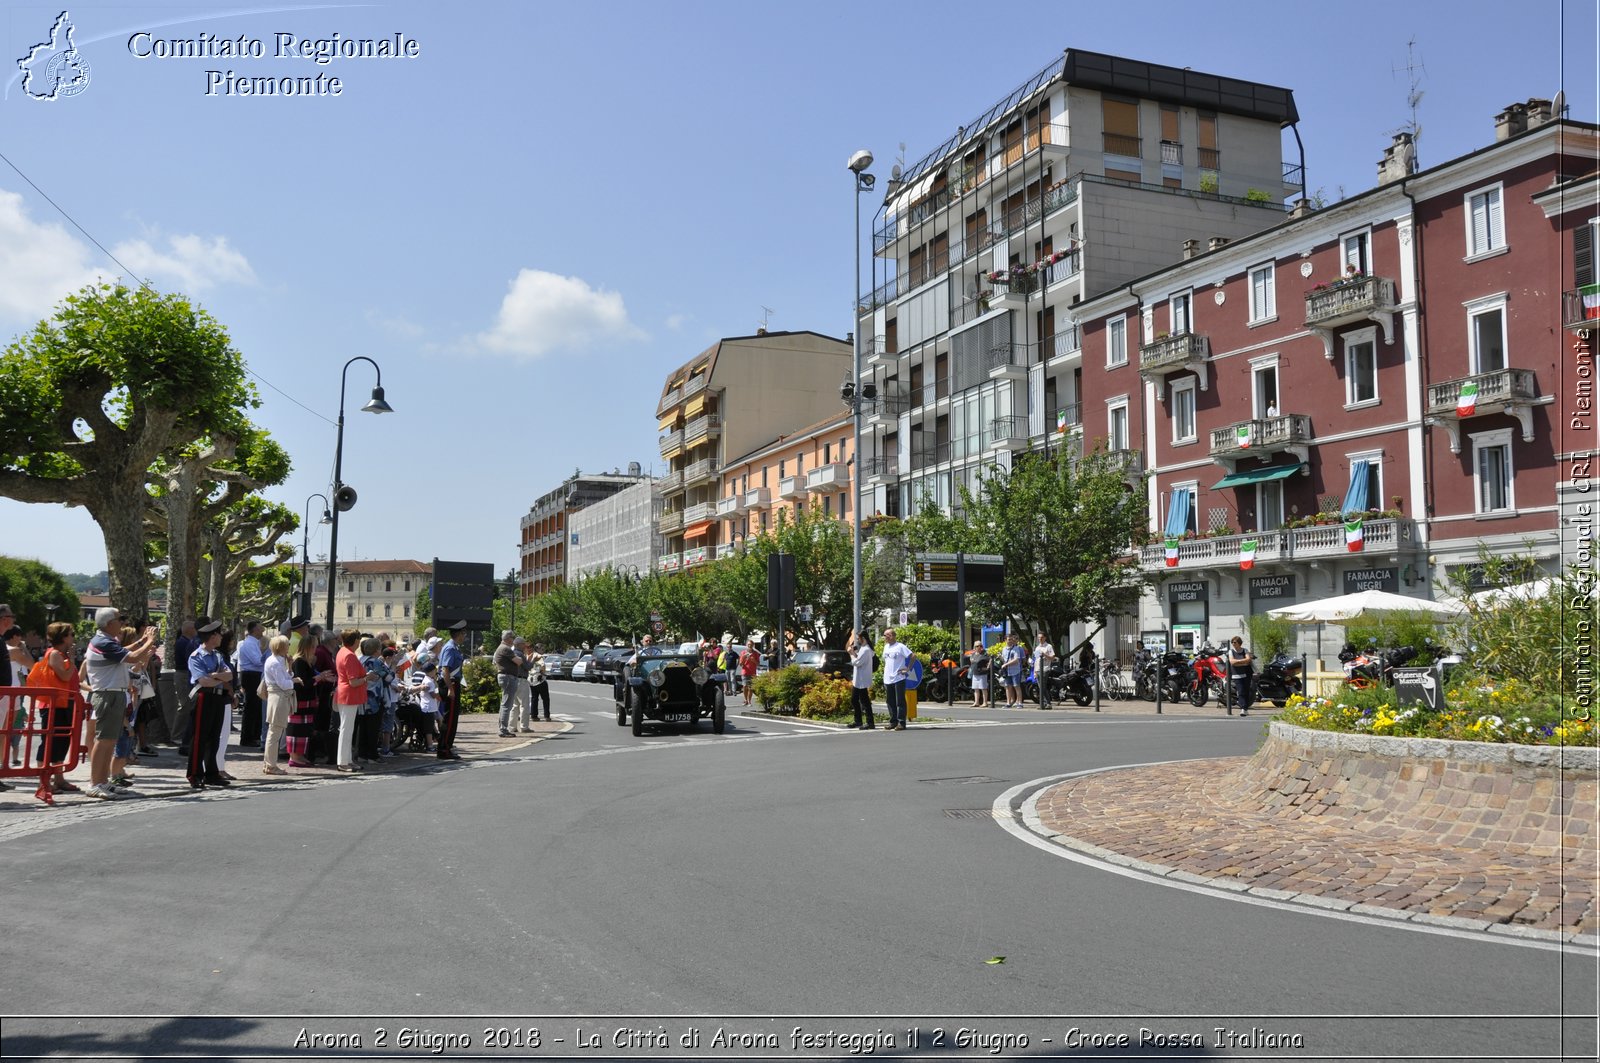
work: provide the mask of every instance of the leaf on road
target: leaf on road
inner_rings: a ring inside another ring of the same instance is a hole
[[[984,961],[987,965],[999,965],[1005,962],[1006,957],[1002,956],[995,956],[997,957],[992,957]]]

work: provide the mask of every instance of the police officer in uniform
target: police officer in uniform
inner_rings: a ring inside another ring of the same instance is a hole
[[[196,629],[196,634],[202,641],[188,659],[188,670],[194,701],[194,715],[187,776],[191,788],[197,790],[210,786],[227,786],[231,783],[221,775],[216,757],[231,693],[232,672],[218,648],[222,640],[222,622],[214,621]]]
[[[464,661],[462,646],[466,638],[468,625],[464,619],[448,627],[451,638],[441,649],[439,655],[439,679],[444,688],[440,706],[443,712],[437,751],[438,759],[460,759],[460,755],[453,750],[453,743],[457,728]]]

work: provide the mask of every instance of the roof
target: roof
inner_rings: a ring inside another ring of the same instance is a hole
[[[851,425],[851,412],[847,409],[834,416],[775,438],[740,456],[729,459],[722,464],[724,470],[753,460],[783,447],[797,444],[820,436],[824,432],[836,427]]]
[[[341,561],[338,565],[340,571],[347,574],[367,575],[396,574],[412,574],[431,575],[432,569],[431,564],[409,559],[387,560]]]
[[[846,340],[812,330],[789,330],[785,331],[761,331],[751,335],[724,337],[673,369],[666,376],[660,393],[663,399],[673,387],[682,383],[697,368],[703,368],[707,374],[713,372],[722,344],[729,343],[776,339],[794,336],[812,336],[842,344]]]

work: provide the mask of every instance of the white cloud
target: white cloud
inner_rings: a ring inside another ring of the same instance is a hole
[[[20,194],[0,190],[0,319],[18,322],[32,322],[47,317],[64,297],[96,279],[98,271],[91,265],[90,248],[60,225],[36,222],[29,217]]]
[[[690,315],[679,313],[674,313],[669,315],[665,320],[665,327],[671,331],[679,331],[686,322],[690,320]]]
[[[140,278],[175,283],[179,290],[191,294],[222,283],[249,284],[256,280],[254,272],[244,255],[230,246],[226,237],[216,236],[208,238],[193,234],[179,234],[167,237],[165,250],[159,249],[143,238],[125,241],[113,247],[113,254]]]
[[[479,347],[493,352],[533,359],[558,350],[580,351],[595,345],[642,339],[645,334],[629,321],[622,297],[618,293],[595,289],[579,278],[524,268],[510,283],[493,328],[476,336]]]

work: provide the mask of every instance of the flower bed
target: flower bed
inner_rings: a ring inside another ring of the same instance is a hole
[[[1393,690],[1346,690],[1335,696],[1291,697],[1280,719],[1287,723],[1315,730],[1368,735],[1443,739],[1456,741],[1596,747],[1597,733],[1592,714],[1558,697],[1538,694],[1516,679],[1494,684],[1464,683],[1445,690],[1444,708],[1434,713],[1419,705],[1399,706]]]

